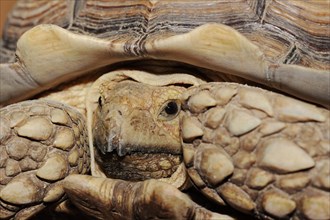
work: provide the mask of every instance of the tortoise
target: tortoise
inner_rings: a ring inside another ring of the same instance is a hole
[[[52,1],[20,2],[9,16],[1,45],[1,102],[3,106],[26,99],[66,81],[70,82],[57,88],[39,96],[69,104],[80,111],[52,101],[26,101],[1,108],[1,164],[0,206],[2,218],[29,218],[42,209],[62,201],[66,194],[77,207],[96,218],[230,218],[207,210],[195,204],[186,196],[172,186],[149,178],[159,178],[184,189],[189,183],[186,173],[197,188],[211,200],[263,219],[286,218],[329,219],[329,111],[323,107],[329,107],[329,21],[328,2],[276,1],[242,1],[238,2],[210,1],[131,1]],[[93,176],[73,175],[63,179],[67,174],[88,173],[89,162],[88,144],[91,149],[91,171]],[[125,114],[147,106],[149,111],[136,111],[134,118]],[[157,166],[146,166],[152,157],[156,158]],[[205,83],[205,81],[233,81],[239,83]],[[282,95],[256,88],[251,85],[283,93]],[[127,130],[119,135],[118,128],[124,124]],[[154,115],[161,118],[161,123],[155,126]],[[111,109],[116,113],[110,117],[105,113]],[[63,211],[66,202],[55,208]],[[86,126],[81,112],[87,119]],[[86,104],[82,100],[87,96]],[[316,106],[305,102],[314,102]],[[121,178],[127,181],[112,179]]]

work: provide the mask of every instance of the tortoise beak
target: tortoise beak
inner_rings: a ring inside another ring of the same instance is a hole
[[[122,111],[118,110],[116,111],[111,111],[108,115],[107,119],[103,120],[101,114],[100,116],[100,112],[97,112],[96,116],[96,120],[95,126],[93,129],[94,138],[95,147],[103,154],[111,153],[112,152],[117,149],[121,150],[117,152],[119,156],[124,156],[123,152],[122,147],[119,147],[120,143],[121,123],[123,119],[122,118],[121,112]]]

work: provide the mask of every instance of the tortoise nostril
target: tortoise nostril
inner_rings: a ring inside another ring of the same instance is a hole
[[[118,113],[121,117],[122,115],[122,111],[120,110],[118,110]]]
[[[98,102],[99,106],[102,107],[102,99],[103,98],[99,97]]]

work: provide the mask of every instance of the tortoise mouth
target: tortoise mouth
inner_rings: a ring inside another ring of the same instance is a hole
[[[95,157],[96,161],[106,176],[110,178],[120,179],[134,181],[140,181],[148,179],[156,179],[167,178],[171,177],[173,173],[175,173],[182,162],[182,154],[174,153],[139,151],[131,151],[120,157],[116,151],[103,153],[97,148]]]

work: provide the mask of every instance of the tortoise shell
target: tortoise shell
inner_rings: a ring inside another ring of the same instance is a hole
[[[233,27],[262,49],[266,59],[272,63],[284,63],[295,64],[320,69],[329,69],[330,43],[329,1],[300,1],[292,0],[283,2],[278,0],[270,1],[266,0],[252,1],[247,0],[234,2],[228,1],[150,1],[146,0],[122,2],[123,1],[115,1],[88,0],[84,1],[19,1],[14,9],[9,15],[3,35],[3,42],[1,48],[2,57],[1,62],[13,61],[17,40],[27,30],[39,24],[55,24],[72,32],[93,36],[99,38],[125,42],[126,53],[143,57],[145,53],[144,43],[149,39],[186,33],[201,25],[208,23],[221,23]]]
[[[326,106],[329,105],[328,87],[330,78],[329,69],[329,19],[328,2],[320,1],[271,1],[262,0],[233,2],[219,1],[131,1],[127,2],[117,1],[20,1],[8,17],[1,46],[1,69],[2,73],[1,103],[6,104],[20,100],[65,81],[69,81],[83,74],[118,62],[144,59],[161,60],[169,60],[207,69],[214,72],[195,73],[199,75],[205,75],[213,81],[220,81],[225,74],[239,76],[229,78],[230,81],[245,82],[254,81],[280,90],[300,98]],[[68,30],[49,25],[39,26],[29,31],[20,38],[23,33],[38,24],[55,24]]]

